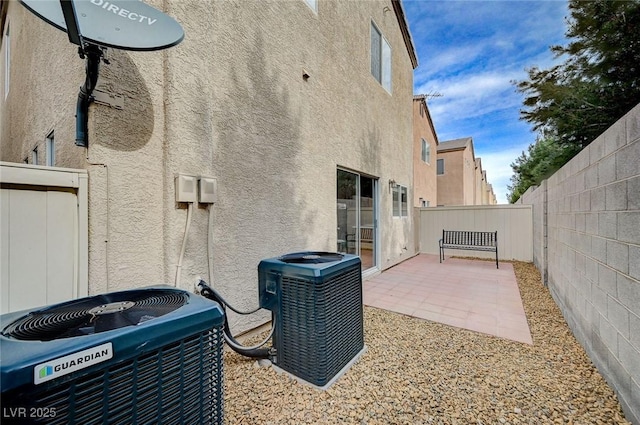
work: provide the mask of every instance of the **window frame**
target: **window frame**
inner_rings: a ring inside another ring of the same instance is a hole
[[[46,143],[45,147],[46,149],[46,166],[55,166],[55,138],[54,131],[51,131],[46,138]]]
[[[317,14],[318,12],[318,0],[304,0],[308,7]]]
[[[10,89],[11,54],[10,22],[7,21],[5,33],[3,37],[5,46],[4,53],[4,60],[5,64],[4,68],[4,99],[6,100],[8,96]]]
[[[370,29],[370,70],[371,74],[382,86],[390,95],[392,92],[392,50],[390,44],[382,32],[372,19]],[[379,45],[375,46],[374,41],[376,41],[379,39]],[[374,33],[378,36],[376,40],[374,40]]]
[[[444,175],[445,173],[445,163],[443,158],[439,158],[438,160],[437,158],[437,169],[436,171],[437,175]]]
[[[430,163],[430,144],[423,138],[421,138],[422,146],[421,158],[423,162],[429,165]]]
[[[408,187],[398,184],[392,187],[392,218],[408,218]]]

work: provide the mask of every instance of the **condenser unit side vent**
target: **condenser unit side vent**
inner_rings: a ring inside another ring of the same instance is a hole
[[[282,286],[281,332],[277,339],[282,343],[278,352],[278,366],[302,378],[315,385],[322,386],[345,366],[364,346],[362,318],[363,314],[361,290],[360,267],[353,267],[350,271],[344,272],[332,278],[315,283],[302,279],[282,277]]]

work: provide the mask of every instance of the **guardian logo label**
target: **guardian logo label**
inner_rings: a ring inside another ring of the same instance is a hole
[[[42,363],[34,367],[34,384],[37,385],[68,374],[108,360],[113,357],[113,352],[112,343],[107,343],[95,347]]]

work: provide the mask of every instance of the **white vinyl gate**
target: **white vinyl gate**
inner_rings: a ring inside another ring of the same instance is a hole
[[[47,305],[88,295],[88,226],[87,187],[88,179],[86,171],[1,162],[0,167],[0,180],[1,184],[0,199],[0,314]]]

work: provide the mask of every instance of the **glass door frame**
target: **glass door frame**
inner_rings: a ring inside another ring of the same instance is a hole
[[[356,178],[356,188],[355,198],[356,202],[355,221],[355,254],[361,257],[361,216],[362,212],[361,199],[361,178],[366,178],[371,180],[372,184],[372,194],[373,198],[372,213],[373,228],[372,255],[372,266],[362,270],[363,274],[369,274],[379,271],[380,257],[380,250],[379,209],[380,201],[379,178],[368,174],[355,171],[347,168],[337,167],[336,174],[336,188],[338,183],[337,175],[340,171],[354,175]],[[346,251],[349,252],[349,240],[346,243]]]

